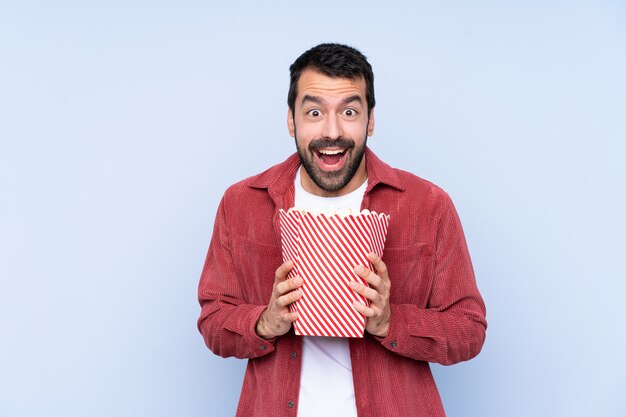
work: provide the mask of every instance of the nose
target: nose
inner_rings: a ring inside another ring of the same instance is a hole
[[[331,113],[325,118],[322,133],[321,131],[323,137],[329,139],[337,139],[342,137],[343,133],[340,119],[335,114]]]

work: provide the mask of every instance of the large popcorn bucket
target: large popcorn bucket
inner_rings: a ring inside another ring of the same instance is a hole
[[[368,284],[353,272],[355,265],[361,265],[373,271],[373,267],[367,258],[368,253],[373,252],[382,257],[390,216],[364,210],[359,214],[323,213],[317,214],[305,211],[291,209],[287,211],[280,209],[280,220],[283,261],[293,260],[294,267],[287,278],[293,278],[297,275],[303,279],[302,296],[298,301],[290,305],[290,310],[298,313],[298,319],[294,324],[295,334],[305,336],[364,337],[365,319],[352,305],[356,300],[368,304],[368,300],[351,289],[348,284],[351,280]]]

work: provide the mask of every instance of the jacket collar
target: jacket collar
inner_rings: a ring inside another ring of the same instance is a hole
[[[249,185],[253,188],[267,189],[271,196],[277,196],[284,195],[293,184],[297,170],[301,163],[298,154],[294,153],[287,159],[283,162],[270,168],[252,179]],[[369,147],[366,147],[365,156],[368,175],[368,184],[366,193],[378,185],[382,184],[404,191],[405,187],[393,168],[379,159]]]

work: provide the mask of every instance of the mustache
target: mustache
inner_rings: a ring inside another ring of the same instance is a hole
[[[310,151],[315,151],[320,149],[332,147],[336,147],[348,149],[351,149],[355,147],[355,142],[350,139],[341,138],[336,139],[317,139],[310,142],[309,147]]]

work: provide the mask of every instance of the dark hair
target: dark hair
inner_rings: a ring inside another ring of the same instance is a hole
[[[293,114],[295,110],[295,102],[297,95],[297,84],[302,72],[306,69],[312,69],[328,76],[333,77],[357,79],[362,77],[365,81],[366,85],[366,99],[369,113],[375,106],[374,87],[374,77],[371,65],[368,63],[367,59],[361,52],[354,48],[346,45],[334,43],[325,43],[316,46],[308,50],[298,57],[290,67],[290,83],[288,95],[288,105]]]

